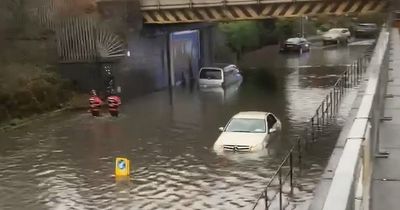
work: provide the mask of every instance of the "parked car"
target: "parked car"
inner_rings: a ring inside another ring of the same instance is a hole
[[[272,135],[281,130],[281,123],[276,116],[271,113],[267,112],[240,112],[231,118],[226,126],[219,128],[222,132],[217,140],[214,145],[214,150],[217,152],[225,151],[238,152],[243,152],[258,151],[264,149],[267,145]]]
[[[204,67],[200,69],[198,82],[200,87],[202,88],[213,87],[226,87],[235,83],[243,81],[242,80],[242,76],[237,66],[232,64],[228,65],[229,64],[217,64],[213,66],[215,67]]]
[[[280,52],[297,52],[300,54],[302,54],[304,52],[309,52],[310,50],[310,43],[304,38],[288,38],[281,47],[280,50]]]
[[[376,36],[379,32],[379,28],[378,28],[377,24],[373,23],[360,23],[355,27],[354,32],[354,36],[357,38],[372,38]]]
[[[351,37],[351,33],[350,33],[349,29],[345,28],[333,28],[331,29],[323,35],[323,43],[324,45],[331,44],[345,44],[349,42]]]

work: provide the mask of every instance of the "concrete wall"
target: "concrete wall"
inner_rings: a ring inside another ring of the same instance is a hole
[[[199,30],[199,35],[200,45],[190,45],[200,51],[200,57],[192,61],[192,70],[194,75],[198,72],[198,68],[204,65],[209,65],[213,62],[214,52],[213,42],[214,30],[212,26],[203,24],[191,25],[167,27],[159,26],[146,26],[140,30],[131,30],[126,35],[127,49],[130,55],[123,58],[113,64],[112,71],[115,77],[116,85],[122,87],[122,96],[125,98],[130,98],[154,91],[163,89],[168,87],[170,83],[169,54],[168,50],[169,34],[175,31],[194,30]],[[89,63],[79,63],[75,64],[60,64],[60,71],[63,76],[74,81],[80,90],[87,91],[93,88],[101,90],[104,89],[103,73],[101,69],[101,64]],[[180,71],[185,71],[185,69],[180,69]],[[188,64],[187,71],[190,68]]]
[[[130,53],[130,57],[125,57],[118,65],[114,72],[117,84],[122,87],[123,95],[127,97],[133,97],[148,92],[165,88],[169,86],[169,75],[167,55],[167,34],[146,34],[132,33],[128,35],[128,50]]]

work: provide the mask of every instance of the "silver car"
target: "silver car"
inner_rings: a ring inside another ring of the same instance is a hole
[[[323,43],[324,45],[331,44],[345,44],[349,42],[351,37],[351,33],[350,33],[349,29],[345,28],[333,28],[331,29],[323,35]]]
[[[200,69],[198,82],[200,87],[202,88],[215,87],[226,87],[235,83],[243,81],[242,80],[242,76],[239,71],[239,70],[236,65],[217,64],[213,66],[215,67],[204,67]]]
[[[214,144],[214,149],[218,154],[225,151],[236,152],[246,152],[259,151],[265,149],[268,144],[270,139],[272,135],[281,130],[281,123],[279,119],[273,114],[268,112],[240,112],[231,118],[231,119],[225,127],[221,127],[220,130],[222,132],[217,140]]]

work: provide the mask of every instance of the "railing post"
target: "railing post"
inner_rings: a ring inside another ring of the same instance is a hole
[[[355,87],[357,84],[357,69],[358,63],[356,63],[355,67],[354,65],[353,74],[353,83]]]
[[[322,114],[321,112],[322,116],[322,125],[326,124],[325,123],[325,119],[324,121],[325,115],[325,102],[323,101],[321,105],[322,111],[321,110]]]
[[[316,132],[316,138],[319,138],[320,134],[320,123],[321,119],[320,121],[319,111],[319,107],[316,112],[317,121]]]
[[[268,196],[267,191],[268,193],[267,188],[269,187],[266,187],[264,192],[265,198],[265,210],[268,210],[269,208],[268,200]]]
[[[332,90],[330,93],[330,110],[331,114],[330,117],[333,118],[333,101]]]
[[[282,210],[283,204],[282,189],[282,171],[283,170],[279,169],[279,210]]]
[[[319,111],[319,107],[316,112],[317,120],[317,132],[319,132],[320,122]]]
[[[299,137],[298,142],[298,154],[299,164],[298,162],[299,166],[299,169],[301,169],[302,162],[301,149],[301,140]]]
[[[313,143],[314,141],[315,136],[314,129],[314,117],[312,117],[311,120],[311,139]]]
[[[290,152],[289,162],[290,166],[290,181],[291,193],[293,193],[293,152],[294,151]]]
[[[339,102],[340,88],[340,83],[338,83],[338,87],[336,89],[335,87],[335,92],[336,98],[335,96],[336,101],[335,102],[335,112],[337,113],[339,109],[338,106],[339,106]]]

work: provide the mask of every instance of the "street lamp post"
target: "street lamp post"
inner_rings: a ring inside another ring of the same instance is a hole
[[[301,16],[300,21],[300,33],[301,37],[303,37],[304,39],[305,33],[305,29],[304,24],[305,26],[305,21],[309,20],[308,19],[308,16]]]

